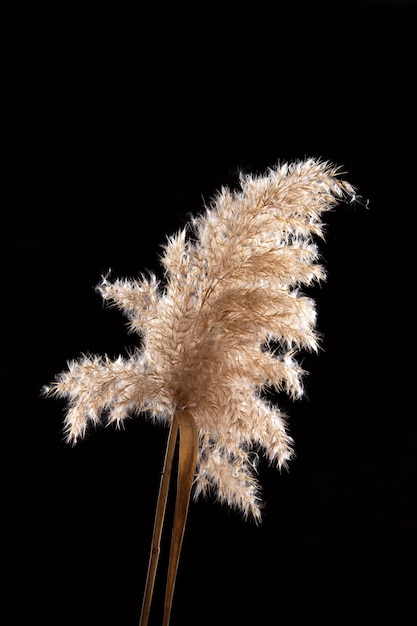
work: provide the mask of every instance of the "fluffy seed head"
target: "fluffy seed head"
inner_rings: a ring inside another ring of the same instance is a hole
[[[269,462],[279,467],[285,466],[292,455],[292,440],[287,431],[285,415],[261,394],[267,388],[283,391],[293,398],[301,398],[304,372],[295,358],[301,350],[317,350],[316,314],[314,301],[302,293],[302,288],[325,279],[316,240],[323,235],[322,214],[343,200],[356,197],[352,186],[340,179],[338,169],[326,162],[309,159],[304,161],[279,164],[261,176],[241,175],[239,190],[222,189],[205,209],[184,229],[167,239],[161,260],[165,273],[162,285],[154,275],[131,279],[102,280],[98,288],[104,300],[122,310],[129,320],[130,328],[141,335],[141,345],[129,357],[112,360],[106,357],[84,356],[68,364],[68,369],[59,375],[44,393],[66,398],[68,402],[65,424],[67,439],[74,443],[84,436],[88,423],[113,422],[119,425],[129,415],[142,413],[169,423],[175,411],[187,409],[194,416],[199,434],[200,447],[194,495],[214,493],[220,501],[238,509],[246,516],[260,520],[261,501],[254,463],[258,453],[264,453]]]

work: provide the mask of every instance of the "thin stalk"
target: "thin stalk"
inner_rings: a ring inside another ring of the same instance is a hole
[[[189,505],[191,490],[194,478],[197,460],[198,446],[198,436],[195,421],[191,413],[187,411],[178,411],[175,416],[178,421],[180,436],[179,459],[176,500],[175,505],[170,555],[167,579],[163,621],[163,626],[168,626],[170,617],[175,583]]]
[[[162,474],[161,479],[154,524],[151,548],[145,590],[140,619],[139,626],[147,626],[148,622],[155,581],[156,574],[160,551],[161,536],[167,501],[172,466],[179,425],[174,416],[171,424]]]
[[[147,626],[154,587],[157,567],[160,553],[161,536],[167,501],[171,472],[177,437],[179,430],[179,455],[177,487],[170,551],[163,618],[163,626],[169,626],[175,583],[187,516],[192,485],[194,478],[197,460],[198,446],[198,437],[195,420],[189,411],[176,411],[172,421],[168,440],[157,505],[144,598],[139,626]]]

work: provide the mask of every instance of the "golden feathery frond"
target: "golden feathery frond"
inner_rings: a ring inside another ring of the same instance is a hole
[[[315,239],[323,236],[322,214],[344,200],[356,197],[354,187],[339,178],[339,169],[327,162],[309,159],[304,161],[280,164],[262,176],[241,175],[239,190],[222,189],[200,215],[191,220],[188,226],[167,240],[161,259],[166,275],[162,285],[153,274],[135,280],[103,278],[98,288],[104,300],[121,309],[129,320],[130,328],[141,335],[141,344],[131,356],[113,361],[107,357],[85,356],[68,364],[68,370],[60,374],[44,393],[68,399],[65,427],[68,440],[74,443],[85,435],[88,423],[120,423],[129,415],[142,413],[170,424],[176,410],[187,410],[194,416],[199,434],[199,451],[194,497],[214,491],[219,500],[259,520],[261,501],[258,482],[253,465],[254,452],[263,452],[271,464],[284,467],[292,455],[292,440],[286,430],[286,415],[261,395],[266,388],[282,391],[297,399],[303,394],[303,371],[296,359],[300,350],[317,350],[315,302],[301,292],[301,288],[326,279]]]

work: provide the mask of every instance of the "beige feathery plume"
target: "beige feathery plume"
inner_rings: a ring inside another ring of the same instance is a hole
[[[199,450],[194,496],[214,492],[220,500],[259,520],[261,499],[253,465],[254,451],[263,451],[270,463],[285,467],[292,454],[292,440],[286,430],[284,413],[262,397],[262,391],[269,388],[285,392],[295,399],[301,397],[303,371],[295,357],[302,350],[317,350],[315,302],[298,289],[326,278],[314,238],[323,235],[322,214],[344,199],[356,197],[353,187],[339,178],[339,170],[330,163],[308,158],[304,161],[280,164],[262,176],[242,175],[238,192],[223,188],[201,215],[192,220],[189,226],[167,240],[162,258],[166,281],[162,286],[153,275],[135,280],[103,280],[98,288],[104,299],[121,309],[129,319],[131,329],[141,335],[141,345],[132,356],[113,361],[106,357],[84,357],[70,363],[66,372],[61,373],[45,393],[66,398],[69,402],[65,425],[68,440],[74,443],[85,434],[88,423],[120,423],[129,415],[143,413],[170,423],[176,411],[189,411],[195,419],[199,436]]]

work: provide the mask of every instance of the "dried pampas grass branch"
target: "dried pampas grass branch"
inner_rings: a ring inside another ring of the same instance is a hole
[[[142,413],[171,426],[171,442],[175,441],[179,429],[181,454],[181,429],[198,432],[198,439],[191,434],[189,439],[198,450],[187,466],[193,477],[194,497],[213,493],[219,501],[241,511],[245,517],[261,520],[261,498],[253,460],[256,452],[264,453],[269,462],[279,467],[286,466],[293,453],[292,440],[287,431],[285,414],[261,394],[266,388],[283,391],[293,398],[300,398],[303,392],[303,371],[296,359],[301,350],[318,350],[315,302],[300,289],[325,279],[325,271],[320,262],[316,238],[323,237],[322,214],[341,202],[355,199],[355,189],[340,177],[340,169],[316,158],[290,163],[281,163],[261,176],[241,175],[239,189],[235,191],[223,187],[201,214],[192,219],[187,227],[167,239],[161,259],[166,276],[161,284],[153,274],[135,280],[103,278],[98,289],[105,301],[121,309],[129,319],[130,329],[140,334],[142,344],[132,355],[112,360],[105,356],[84,356],[70,364],[44,392],[48,395],[66,398],[69,404],[65,419],[65,428],[68,441],[75,443],[85,435],[88,424],[111,423],[119,425],[129,416]],[[165,508],[162,504],[161,512],[156,516],[152,554],[159,551],[159,534]],[[168,447],[164,475],[169,476],[173,451]],[[142,611],[141,625],[146,625],[150,598]],[[187,506],[192,485],[188,486],[180,497]],[[148,595],[156,566],[151,556]],[[167,485],[161,480],[160,502],[164,501]],[[182,506],[182,530],[187,512]],[[169,603],[167,599],[166,623],[169,619]],[[178,491],[184,479],[178,476]]]

